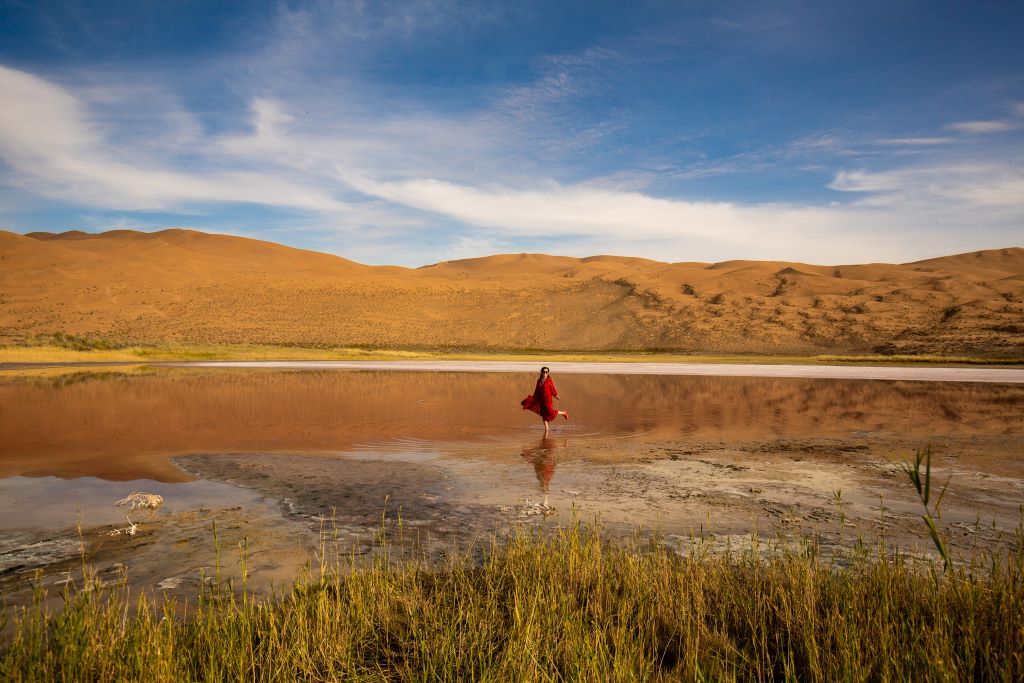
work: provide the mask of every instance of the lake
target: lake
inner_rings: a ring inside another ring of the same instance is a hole
[[[779,377],[560,373],[556,364],[551,373],[571,420],[554,422],[545,438],[539,418],[518,406],[535,382],[534,372],[414,371],[327,369],[312,367],[140,367],[20,369],[0,372],[0,569],[9,592],[34,569],[60,567],[80,550],[72,530],[81,523],[89,552],[98,563],[132,565],[143,585],[188,591],[192,575],[210,562],[205,530],[218,522],[226,539],[245,538],[265,575],[282,581],[315,550],[325,518],[336,540],[363,548],[373,529],[396,518],[435,549],[502,529],[556,523],[598,515],[611,534],[652,528],[672,539],[706,532],[729,540],[757,533],[825,533],[837,544],[881,536],[922,552],[919,505],[898,466],[921,448],[932,447],[937,478],[950,481],[943,520],[954,546],[965,550],[1002,543],[1020,519],[1024,478],[1024,383],[955,382]],[[165,502],[158,512],[137,512],[138,536],[110,535],[129,524],[114,502],[135,490],[159,494]]]

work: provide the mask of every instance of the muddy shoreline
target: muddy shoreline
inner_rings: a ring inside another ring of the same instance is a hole
[[[362,529],[397,519],[438,536],[469,537],[523,521],[526,503],[549,503],[545,516],[566,524],[574,517],[600,516],[605,527],[629,533],[640,527],[672,534],[708,532],[742,534],[783,529],[840,534],[847,543],[879,533],[907,548],[919,539],[919,504],[898,464],[909,460],[919,442],[884,436],[737,441],[677,441],[621,444],[579,441],[558,434],[506,460],[443,457],[390,461],[379,455],[362,455],[198,454],[174,459],[177,464],[193,476],[253,488],[265,497],[278,500],[285,514],[313,519],[328,518]],[[944,520],[953,525],[981,519],[1009,532],[1020,519],[1019,501],[1024,500],[1024,478],[1020,468],[995,474],[987,457],[1019,447],[1019,437],[938,437],[932,444],[935,482],[951,481],[943,506]],[[856,527],[835,523],[839,516]]]
[[[711,552],[750,546],[752,537],[793,540],[813,536],[824,551],[880,542],[919,556],[935,556],[920,516],[921,508],[893,455],[912,453],[912,443],[866,435],[843,439],[785,439],[736,442],[680,441],[623,445],[610,462],[606,444],[577,443],[563,434],[502,463],[447,456],[387,460],[385,456],[242,453],[181,455],[173,460],[187,475],[236,487],[250,497],[246,504],[203,505],[191,510],[137,515],[137,535],[113,534],[121,524],[86,528],[80,538],[88,564],[105,580],[116,581],[124,571],[134,589],[181,599],[194,598],[202,581],[218,573],[241,586],[244,555],[247,591],[266,595],[317,568],[326,547],[338,557],[374,557],[384,537],[399,556],[417,556],[429,563],[517,529],[544,528],[598,519],[610,538],[650,534],[683,553],[700,537]],[[1019,471],[1000,475],[985,471],[985,453],[1020,447],[1020,437],[942,438],[933,443],[936,482],[951,479],[939,525],[953,554],[965,560],[980,553],[1000,552],[1018,541],[1024,483]],[[8,604],[23,604],[30,597],[30,577],[41,569],[44,583],[54,593],[81,572],[82,548],[75,532],[11,536],[0,550],[0,587]]]

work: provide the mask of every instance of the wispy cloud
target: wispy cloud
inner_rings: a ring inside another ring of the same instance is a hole
[[[44,195],[68,198],[87,204],[119,209],[154,210],[190,202],[242,202],[280,205],[317,211],[343,210],[346,206],[326,193],[304,185],[283,181],[275,176],[246,171],[188,172],[142,166],[119,160],[119,154],[112,153],[96,125],[91,122],[80,102],[68,92],[33,75],[0,66],[0,92],[4,93],[0,116],[0,157],[17,172],[16,182]]]
[[[1006,132],[1021,127],[1019,123],[1006,120],[976,120],[951,123],[947,127],[952,130],[970,134],[989,134]]]
[[[743,211],[727,203],[698,203],[663,200],[637,193],[619,192],[576,186],[566,187],[550,183],[546,187],[526,190],[505,188],[478,188],[431,179],[421,179],[396,182],[380,182],[348,175],[347,182],[361,191],[396,203],[448,216],[468,224],[498,229],[509,234],[539,236],[552,235],[621,235],[625,230],[646,238],[673,238],[696,237],[723,241],[743,241],[756,236],[752,226],[734,217]]]
[[[962,225],[983,223],[1009,226],[1024,217],[1019,198],[1024,176],[1009,173],[1005,167],[913,168],[889,173],[844,172],[830,185],[838,191],[868,194],[850,204],[817,206],[776,203],[742,205],[726,202],[695,202],[654,198],[640,193],[554,184],[528,190],[496,187],[478,188],[429,179],[398,182],[377,182],[364,178],[347,177],[347,181],[366,193],[488,229],[508,237],[532,237],[552,240],[585,238],[584,246],[609,245],[624,253],[663,259],[667,253],[699,258],[740,245],[761,244],[760,256],[834,263],[836,257],[824,255],[841,243],[845,261],[869,260],[878,240],[885,240],[890,254],[901,254],[910,260],[923,241],[936,241],[936,221]],[[967,250],[977,236],[962,233],[959,239],[945,241],[949,248]]]
[[[1024,171],[1009,164],[988,163],[914,166],[884,171],[841,171],[828,186],[839,192],[869,193],[874,195],[860,200],[867,205],[908,209],[929,207],[949,211],[957,209],[963,211],[981,211],[988,207],[1000,207],[1012,209],[1024,217]]]
[[[944,145],[952,143],[956,140],[951,137],[937,137],[916,137],[894,138],[885,138],[877,140],[878,144],[900,146],[925,146]]]

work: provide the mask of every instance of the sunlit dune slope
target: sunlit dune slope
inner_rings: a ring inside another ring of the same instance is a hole
[[[34,334],[61,331],[123,341],[221,343],[552,350],[663,349],[713,353],[922,353],[952,355],[1024,356],[1024,248],[989,250],[910,263],[827,266],[782,262],[664,263],[636,258],[598,256],[582,259],[534,254],[501,255],[440,263],[416,269],[366,266],[339,257],[256,240],[184,230],[154,232],[114,231],[96,235],[78,232],[17,234],[0,231],[0,338],[16,342]]]

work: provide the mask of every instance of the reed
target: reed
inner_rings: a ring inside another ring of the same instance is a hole
[[[437,566],[413,555],[396,561],[384,533],[375,560],[361,562],[340,552],[319,555],[320,567],[285,593],[261,600],[214,578],[192,606],[145,596],[132,597],[123,580],[103,587],[85,567],[77,587],[66,589],[64,609],[48,613],[41,587],[32,606],[10,613],[10,635],[0,654],[0,679],[9,681],[66,680],[596,680],[1021,680],[1024,676],[1024,542],[982,564],[943,566],[913,561],[884,547],[852,549],[842,557],[822,556],[813,538],[760,551],[764,544],[713,556],[699,539],[683,554],[655,541],[610,542],[594,526],[577,523],[566,528],[516,533],[501,542],[495,538]]]

